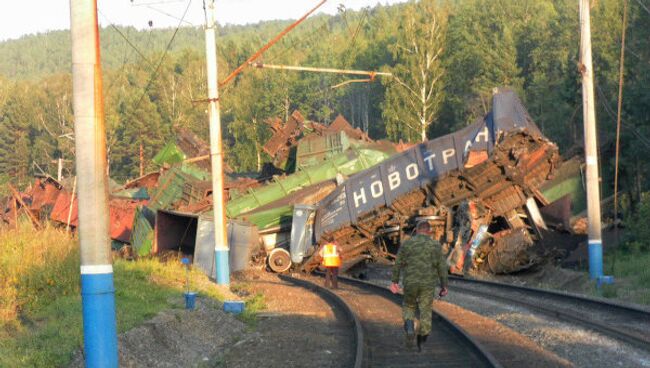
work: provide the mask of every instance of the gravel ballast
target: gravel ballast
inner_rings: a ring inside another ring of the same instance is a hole
[[[602,367],[606,368],[619,367],[650,367],[650,355],[646,352],[584,328],[578,325],[558,321],[544,315],[538,314],[524,308],[455,291],[452,284],[445,301],[493,320],[517,332],[533,341],[543,349],[553,353],[577,367]],[[370,281],[385,285],[389,285],[390,267],[374,265],[368,268],[366,275]]]

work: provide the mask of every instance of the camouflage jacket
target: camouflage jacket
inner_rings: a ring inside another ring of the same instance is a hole
[[[392,272],[392,282],[397,283],[403,274],[403,285],[435,285],[436,278],[439,278],[442,287],[447,287],[447,268],[445,260],[443,257],[440,243],[424,235],[418,234],[403,243],[400,247]]]

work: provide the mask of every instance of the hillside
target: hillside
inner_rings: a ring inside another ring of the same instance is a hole
[[[15,40],[0,42],[0,75],[12,80],[36,79],[52,74],[69,73],[71,67],[70,32],[66,30],[26,36]],[[138,52],[149,54],[165,50],[176,29],[171,28],[146,30],[138,30],[133,27],[111,26],[100,29],[100,37],[103,67],[107,70],[119,68],[124,64],[140,62]],[[245,26],[230,26],[220,28],[218,35],[223,42],[236,42],[241,39],[251,38],[258,34],[276,34],[291,21],[271,21]],[[199,27],[180,27],[168,51],[173,52],[189,49],[202,53],[204,49],[204,30]]]

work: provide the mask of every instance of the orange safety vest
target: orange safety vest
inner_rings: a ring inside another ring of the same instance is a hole
[[[323,254],[322,265],[326,267],[341,267],[341,259],[338,253],[336,244],[328,243],[323,246]]]

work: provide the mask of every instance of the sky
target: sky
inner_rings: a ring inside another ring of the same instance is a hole
[[[139,29],[148,28],[149,21],[153,21],[153,27],[176,27],[185,10],[189,9],[184,19],[184,24],[197,26],[204,23],[203,0],[98,0],[100,26],[106,26],[112,24],[133,26]],[[0,0],[0,41],[19,38],[24,35],[56,30],[69,29],[70,20],[69,0],[40,0],[32,1]],[[262,20],[283,19],[297,19],[317,4],[319,0],[216,0],[217,21],[221,24],[240,24],[255,23]],[[318,11],[334,15],[342,4],[345,8],[357,10],[366,6],[373,6],[378,3],[389,4],[404,2],[407,0],[328,0]]]

